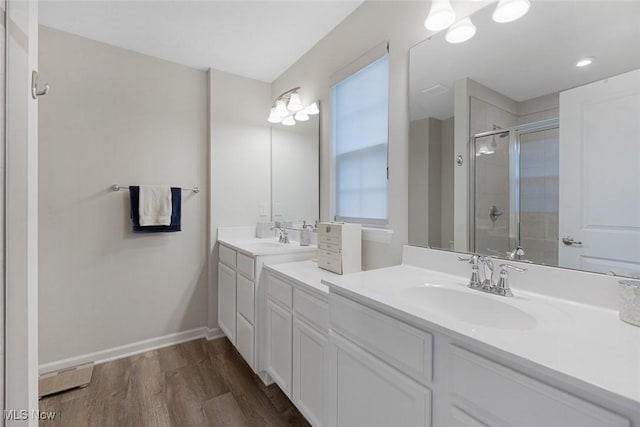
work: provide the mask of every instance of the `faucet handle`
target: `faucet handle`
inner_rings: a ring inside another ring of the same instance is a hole
[[[509,264],[500,264],[501,272],[507,272],[509,268],[519,272],[523,272],[527,270],[527,269],[519,267]]]
[[[472,255],[469,257],[458,257],[458,260],[462,262],[469,262],[470,264],[477,265],[478,262],[480,258],[479,255]]]
[[[500,276],[498,281],[496,285],[493,290],[493,293],[503,296],[512,297],[513,295],[509,285],[508,278],[508,269],[512,269],[519,272],[523,272],[527,270],[510,264],[500,264]]]

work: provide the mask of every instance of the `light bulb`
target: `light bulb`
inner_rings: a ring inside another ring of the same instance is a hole
[[[452,43],[459,43],[464,42],[470,39],[474,36],[476,32],[476,27],[468,17],[461,20],[450,27],[446,35],[447,42]]]
[[[518,19],[526,14],[530,7],[530,0],[500,0],[492,16],[494,21],[500,23],[507,23]]]
[[[319,113],[319,109],[316,101],[305,108],[306,113],[310,115],[314,115]]]
[[[294,117],[295,117],[295,120],[300,121],[305,121],[309,120],[309,116],[307,112],[304,110],[300,110],[302,111],[297,112]]]
[[[282,116],[281,115],[277,113],[276,109],[275,107],[271,109],[268,119],[268,122],[273,123],[278,123],[282,120]]]
[[[289,103],[288,101],[287,107],[289,111],[296,112],[302,110],[303,108],[299,94],[295,92],[290,95]]]
[[[429,13],[425,21],[425,27],[432,31],[440,31],[450,26],[455,20],[456,15],[451,5],[449,0],[433,0]]]
[[[289,115],[289,111],[288,111],[285,103],[284,100],[277,100],[276,102],[275,109],[275,113],[279,115],[281,118],[285,117]]]
[[[294,117],[290,115],[283,119],[281,123],[284,125],[288,126],[292,126],[296,124]]]

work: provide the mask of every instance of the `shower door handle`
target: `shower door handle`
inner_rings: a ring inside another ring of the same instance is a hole
[[[34,70],[32,72],[32,82],[31,89],[32,99],[36,99],[41,96],[45,95],[49,93],[50,87],[48,83],[45,83],[43,90],[39,90],[38,85],[38,72]]]
[[[570,236],[565,236],[562,238],[562,242],[566,245],[568,246],[577,245],[579,246],[583,244],[582,243],[581,241],[576,241]]]

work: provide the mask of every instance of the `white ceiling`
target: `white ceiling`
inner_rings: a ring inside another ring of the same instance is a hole
[[[267,82],[273,81],[361,4],[363,0],[315,1],[311,0],[279,1],[189,1],[182,0],[164,1],[54,1],[44,0],[39,5],[40,24],[120,47],[200,69],[213,68]]]
[[[444,31],[412,48],[410,54],[410,100],[411,120],[427,117],[446,119],[453,115],[453,85],[455,81],[468,77],[518,102],[557,92],[640,68],[640,1],[611,1],[587,2],[567,1],[533,2],[528,14],[516,21],[506,24],[494,23],[491,16],[496,4],[490,5],[472,15],[471,19],[477,27],[477,34],[469,41],[456,45],[445,42]],[[422,92],[438,84],[445,85],[450,91],[433,97]],[[596,58],[592,65],[584,68],[575,68],[576,60],[592,55]]]

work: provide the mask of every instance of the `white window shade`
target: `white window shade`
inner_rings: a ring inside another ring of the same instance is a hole
[[[335,214],[337,220],[375,225],[387,225],[387,175],[389,64],[386,47],[383,54],[337,83],[333,88],[333,126]]]

